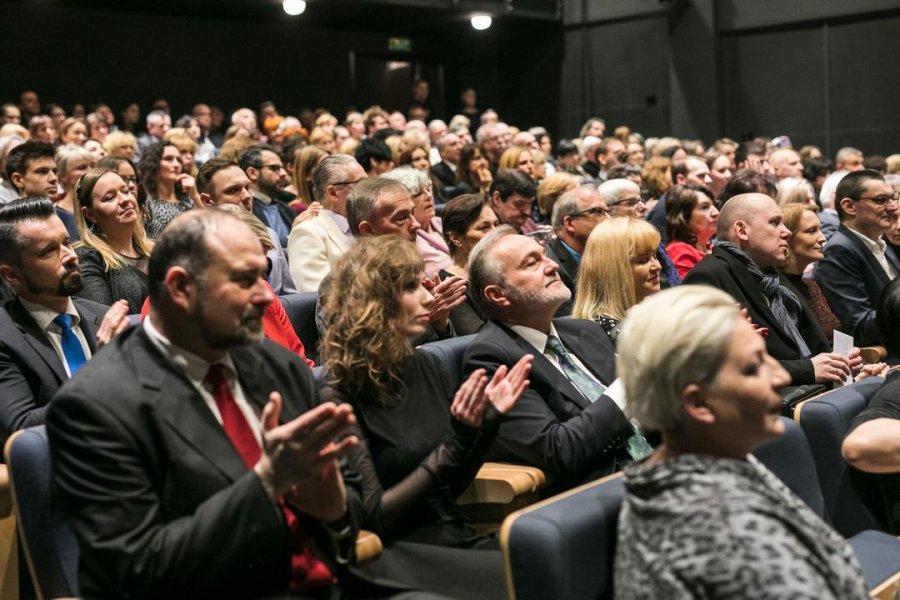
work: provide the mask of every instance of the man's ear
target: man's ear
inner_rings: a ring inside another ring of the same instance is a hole
[[[747,226],[747,222],[741,219],[737,219],[732,226],[732,239],[734,240],[747,241],[750,236],[749,231],[749,227]]]
[[[681,185],[685,184],[686,179],[685,176],[679,173],[675,177],[675,185]]]
[[[486,301],[493,305],[504,307],[510,305],[510,301],[505,291],[501,286],[494,284],[490,284],[483,289],[483,295]]]
[[[21,275],[18,268],[8,264],[0,264],[0,278],[6,281],[15,288],[21,284]]]
[[[209,193],[201,192],[200,195],[200,199],[202,204],[207,207],[215,206],[213,200]]]
[[[844,214],[850,216],[855,217],[857,209],[856,203],[850,197],[845,197],[840,199],[839,204]]]
[[[715,421],[715,414],[711,409],[708,402],[709,397],[705,389],[697,383],[690,383],[683,387],[680,395],[683,409],[692,420],[705,425],[712,425]]]
[[[11,176],[11,182],[15,188],[20,194],[24,191],[24,186],[22,173],[14,172]]]
[[[173,266],[166,273],[164,280],[164,284],[172,303],[178,306],[185,312],[189,312],[192,306],[197,293],[197,285],[195,280],[187,270],[181,266]]]
[[[495,190],[490,196],[490,200],[492,207],[498,206],[502,201],[499,190]]]
[[[358,225],[358,229],[360,236],[373,235],[372,225],[367,221],[363,220]]]
[[[249,166],[245,172],[249,180],[254,183],[258,180],[259,174],[259,170],[255,167]]]
[[[570,236],[574,236],[575,231],[574,224],[574,220],[569,214],[563,218],[563,230],[569,234]]]

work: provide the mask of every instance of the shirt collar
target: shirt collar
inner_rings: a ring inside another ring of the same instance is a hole
[[[886,242],[879,236],[878,240],[873,240],[855,229],[848,227],[848,229],[861,239],[868,249],[875,254],[885,254],[886,248]]]
[[[268,205],[272,204],[272,199],[267,195],[259,191],[254,191],[253,194],[254,199],[260,200],[263,204]]]
[[[227,369],[228,373],[235,374],[236,370],[230,354],[226,354],[223,358],[213,363],[209,362],[197,355],[175,345],[153,326],[149,315],[141,321],[144,330],[154,345],[177,367],[196,385],[202,385],[210,368],[214,364],[223,364]]]
[[[346,217],[328,209],[322,209],[321,213],[324,213],[329,216],[332,220],[338,227],[343,234],[349,237],[351,236],[350,230],[349,223]]]
[[[45,332],[52,326],[58,330],[58,326],[53,323],[54,319],[58,316],[58,313],[42,305],[31,302],[19,297],[20,301],[27,311],[38,325],[41,330]],[[80,320],[80,316],[75,307],[71,298],[69,298],[67,307],[65,313],[72,316],[72,328],[78,327]]]
[[[582,255],[576,251],[570,246],[560,238],[559,242],[560,241],[564,247],[575,260],[579,266],[582,259]]]
[[[546,334],[530,327],[519,325],[510,325],[510,328],[541,353],[544,354],[549,336]],[[559,337],[554,325],[551,322],[550,335]]]

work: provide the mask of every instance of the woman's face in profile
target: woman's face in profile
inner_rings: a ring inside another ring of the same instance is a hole
[[[714,418],[714,426],[720,434],[719,439],[728,441],[728,448],[722,448],[723,455],[744,454],[764,441],[782,435],[784,426],[780,419],[782,404],[778,389],[790,383],[790,376],[780,364],[767,353],[763,339],[745,319],[738,317],[728,344],[725,360],[714,382],[706,391],[706,407]]]
[[[402,292],[400,298],[400,308],[399,327],[403,335],[410,338],[420,336],[424,333],[430,318],[431,311],[434,301],[434,297],[422,284],[423,272],[420,277],[405,288]]]
[[[462,246],[466,255],[482,238],[499,225],[499,221],[493,209],[489,205],[483,206],[479,217],[469,227],[466,231]]]
[[[656,256],[655,252],[648,252],[635,256],[631,260],[631,268],[635,283],[636,300],[638,303],[648,296],[660,290],[660,280],[661,266]]]
[[[719,213],[712,199],[705,194],[701,193],[696,193],[696,203],[691,213],[690,220],[690,226],[693,232],[699,235],[706,234],[712,234],[716,232],[717,222]]]

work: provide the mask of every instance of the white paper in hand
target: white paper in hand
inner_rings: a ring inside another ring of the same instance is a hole
[[[842,356],[848,359],[850,354],[854,346],[854,341],[853,337],[838,331],[834,331],[833,346],[833,352]],[[848,375],[843,384],[845,386],[853,382],[853,378],[852,375]]]

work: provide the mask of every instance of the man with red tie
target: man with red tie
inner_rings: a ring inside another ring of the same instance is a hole
[[[80,545],[80,592],[87,597],[178,598],[260,597],[288,593],[321,598],[391,595],[392,590],[367,581],[351,569],[360,496],[341,472],[338,459],[359,441],[344,434],[355,420],[349,407],[319,403],[313,375],[303,360],[262,337],[261,314],[274,297],[264,278],[266,263],[259,241],[243,223],[221,211],[197,210],[186,213],[173,222],[158,241],[149,262],[150,315],[141,326],[114,339],[109,350],[97,355],[56,395],[46,418],[58,491]]]

